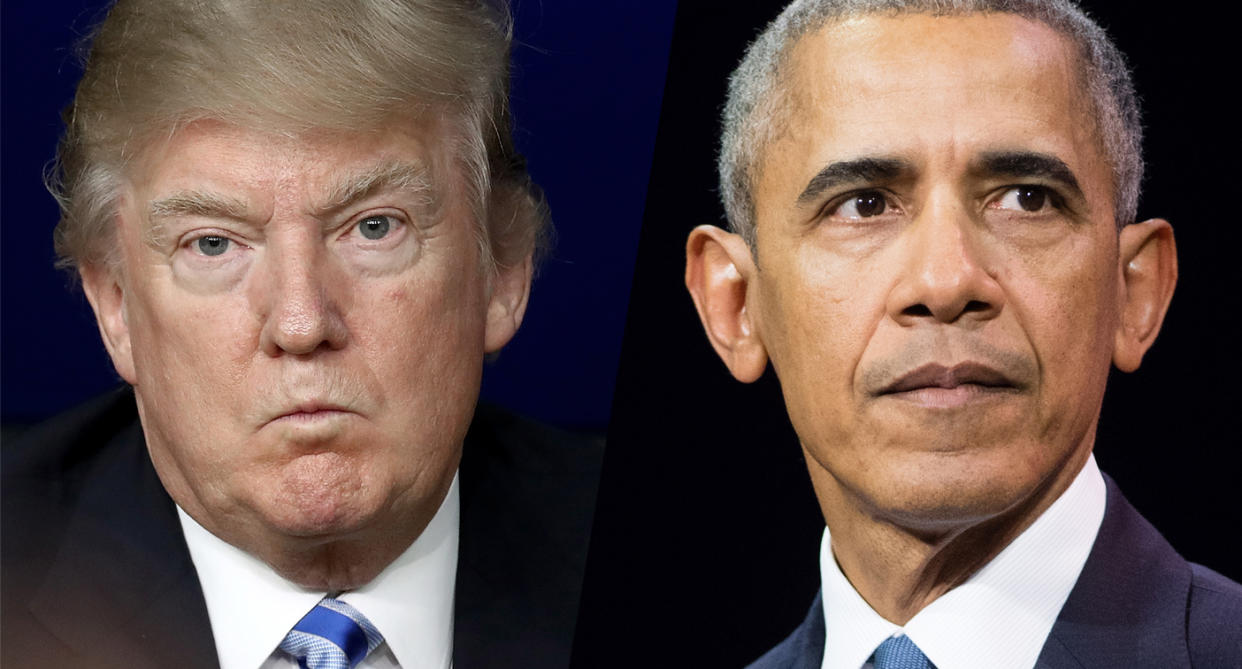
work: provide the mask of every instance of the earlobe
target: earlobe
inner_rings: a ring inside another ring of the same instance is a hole
[[[493,279],[489,298],[485,331],[485,352],[492,353],[502,349],[516,333],[523,319],[532,281],[533,261],[531,254],[527,254],[520,262],[508,267],[500,267]]]
[[[125,311],[125,301],[124,290],[115,270],[95,265],[83,265],[80,269],[84,292],[94,312],[103,341],[118,374],[131,385],[135,385],[137,381],[129,331]]]
[[[734,377],[745,383],[756,381],[763,373],[767,364],[767,354],[753,316],[756,311],[749,288],[756,275],[756,269],[750,249],[741,237],[712,225],[702,225],[693,230],[687,242],[685,281],[709,340]]]
[[[1169,222],[1159,219],[1153,219],[1125,227],[1121,232],[1119,245],[1120,299],[1121,306],[1115,336],[1113,361],[1120,370],[1128,372],[1136,370],[1159,332],[1173,294],[1178,273],[1174,235]]]

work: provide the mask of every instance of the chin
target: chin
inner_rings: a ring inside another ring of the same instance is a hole
[[[262,488],[275,492],[257,500],[255,506],[268,526],[286,536],[310,538],[329,538],[346,536],[363,529],[382,513],[388,503],[386,482],[370,474],[368,468],[335,453],[325,453],[301,458],[283,468],[273,486]]]
[[[883,480],[873,480],[864,486],[873,492],[867,496],[876,513],[903,527],[928,532],[946,532],[964,528],[999,517],[1023,507],[1025,503],[1037,496],[1042,478],[1033,472],[1024,471],[1020,459],[1011,457],[996,458],[994,453],[946,452],[916,453],[914,457],[889,460],[886,466],[876,468],[873,473],[883,476]]]

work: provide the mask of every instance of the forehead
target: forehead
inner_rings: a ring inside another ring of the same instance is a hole
[[[926,15],[864,16],[833,23],[802,37],[792,49],[782,75],[774,134],[760,157],[760,190],[774,186],[773,180],[797,178],[832,161],[868,155],[898,155],[914,162],[968,160],[972,154],[990,150],[1029,150],[1057,155],[1074,167],[1091,171],[1101,160],[1072,45],[1048,26],[1013,15],[995,13],[940,17]]]
[[[259,197],[279,191],[290,194],[326,196],[349,181],[397,164],[425,171],[429,177],[441,167],[440,147],[447,143],[437,140],[437,132],[426,123],[392,123],[376,130],[351,132],[318,128],[296,133],[266,131],[212,120],[194,122],[156,142],[151,142],[128,174],[141,199],[151,199],[182,190],[222,191],[238,197]]]

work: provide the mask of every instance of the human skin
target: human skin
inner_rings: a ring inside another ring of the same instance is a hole
[[[1011,14],[948,16],[861,17],[834,23],[802,38],[790,54],[778,129],[760,154],[754,193],[758,237],[753,254],[741,238],[707,225],[694,230],[688,243],[687,282],[716,351],[741,381],[757,379],[769,359],[777,373],[842,570],[875,611],[899,625],[976,571],[1031,523],[1070,484],[1090,454],[1110,362],[1127,371],[1135,369],[1158,331],[1177,277],[1174,244],[1169,224],[1158,220],[1115,227],[1112,175],[1099,143],[1069,44],[1048,27]]]
[[[171,497],[194,519],[218,537],[262,559],[292,582],[317,589],[346,590],[369,582],[420,534],[449,490],[478,393],[483,355],[504,346],[520,324],[529,287],[530,258],[491,277],[482,260],[458,162],[447,152],[435,121],[403,121],[369,134],[313,131],[294,136],[263,133],[214,121],[195,122],[148,149],[130,172],[116,219],[117,267],[83,267],[84,286],[119,375],[132,384],[152,461]]]

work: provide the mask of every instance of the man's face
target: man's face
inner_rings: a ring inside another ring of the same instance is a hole
[[[1009,14],[956,17],[868,17],[845,21],[804,37],[792,52],[781,129],[762,154],[756,191],[757,251],[747,304],[783,388],[790,416],[803,445],[822,500],[826,487],[836,503],[854,504],[874,514],[931,530],[1014,509],[1063,477],[1072,477],[1089,451],[1112,352],[1119,297],[1118,245],[1109,168],[1099,145],[1069,46],[1048,27]]]
[[[409,124],[370,134],[309,133],[295,138],[266,135],[210,121],[183,128],[139,163],[121,205],[118,227],[121,267],[113,285],[88,272],[87,285],[119,372],[133,384],[153,461],[172,497],[198,521],[225,539],[260,554],[285,540],[335,541],[383,531],[420,532],[446,492],[459,460],[460,448],[478,393],[483,355],[511,337],[524,303],[527,277],[488,285],[460,173],[431,128]],[[516,318],[492,318],[510,304],[496,304],[517,297]]]

